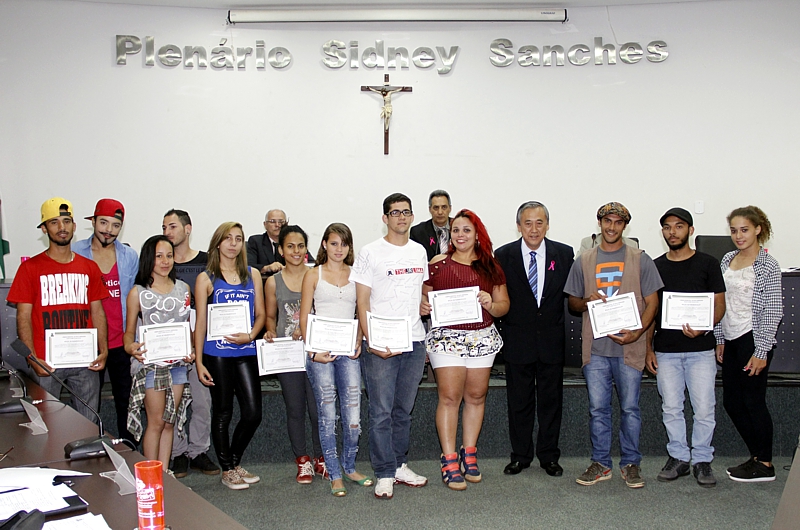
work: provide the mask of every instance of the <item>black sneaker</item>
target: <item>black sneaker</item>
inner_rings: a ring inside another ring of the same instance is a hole
[[[204,474],[209,475],[216,475],[220,473],[220,468],[210,460],[206,453],[202,453],[191,459],[190,466],[192,469],[200,471]]]
[[[703,462],[693,465],[693,472],[698,484],[702,487],[708,488],[715,487],[717,482],[714,476],[709,462]]]
[[[752,459],[741,466],[730,471],[729,477],[733,480],[739,482],[763,482],[774,481],[776,477],[774,466],[767,466],[762,463]]]
[[[670,456],[662,469],[657,476],[657,481],[666,482],[672,481],[680,477],[690,475],[690,466],[688,462],[679,460]]]
[[[182,478],[187,476],[189,467],[189,457],[185,454],[184,454],[173,457],[172,464],[169,469],[173,472],[175,478]]]
[[[751,456],[746,462],[737,466],[730,467],[726,469],[726,473],[730,476],[733,471],[738,470],[749,468],[755,460],[755,458]]]

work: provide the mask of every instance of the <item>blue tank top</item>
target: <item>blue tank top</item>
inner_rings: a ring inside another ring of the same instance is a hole
[[[229,284],[222,278],[213,278],[213,291],[207,302],[217,304],[221,303],[248,302],[250,307],[250,323],[252,328],[255,316],[254,312],[255,290],[251,273],[246,285],[239,284],[235,285]],[[242,345],[233,344],[222,340],[212,341],[206,340],[204,345],[203,354],[222,357],[237,357],[253,355],[257,354],[255,341]]]

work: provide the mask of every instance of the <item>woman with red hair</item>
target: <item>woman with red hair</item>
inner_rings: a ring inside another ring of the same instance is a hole
[[[477,463],[477,441],[482,427],[489,377],[495,356],[502,346],[502,340],[492,320],[504,316],[510,305],[504,273],[493,255],[492,244],[484,225],[474,212],[464,209],[455,215],[451,224],[451,238],[447,253],[434,257],[429,266],[429,280],[423,285],[423,295],[435,291],[476,286],[479,290],[477,297],[481,307],[482,318],[480,322],[432,328],[426,337],[426,348],[431,364],[435,371],[439,398],[436,415],[436,424],[442,451],[441,461],[443,482],[453,490],[464,490],[467,482],[480,482],[481,476]],[[456,453],[456,439],[459,411],[462,400],[464,404],[462,423],[462,447]],[[431,309],[430,303],[423,301],[421,312],[426,315]]]

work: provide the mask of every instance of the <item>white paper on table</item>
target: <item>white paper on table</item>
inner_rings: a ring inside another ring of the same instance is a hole
[[[369,339],[369,347],[375,349],[386,351],[388,349],[394,352],[408,352],[413,351],[413,345],[411,323],[411,317],[386,317],[374,314],[368,311],[367,314],[367,323]]]
[[[64,368],[87,367],[96,359],[98,354],[97,345],[97,329],[93,328],[86,329],[51,329],[45,330],[45,360],[54,369]]]
[[[43,530],[111,530],[101,514],[88,513],[55,521],[46,522],[43,527]]]
[[[633,330],[642,328],[637,302],[633,293],[626,293],[587,303],[587,310],[591,323],[594,339],[603,338],[610,334],[617,334],[623,329]]]
[[[26,413],[31,421],[27,423],[18,424],[31,430],[33,435],[45,434],[49,431],[37,408],[32,404],[23,399],[20,401]]]
[[[704,331],[713,330],[714,310],[714,293],[697,293],[669,292],[665,291],[662,295],[662,316],[661,329],[682,330],[684,324],[688,324],[693,330]]]
[[[34,509],[38,509],[43,512],[48,512],[61,509],[68,507],[68,503],[63,498],[76,495],[74,491],[64,484],[60,484],[56,487],[51,484],[47,486],[34,486],[27,489],[0,495],[0,520],[8,519],[21,510],[30,511]]]
[[[296,372],[305,371],[305,367],[306,355],[303,342],[294,340],[290,337],[274,338],[272,343],[262,340],[256,341],[258,356],[259,375],[268,375],[276,373]]]
[[[0,469],[0,487],[10,486],[21,487],[51,486],[55,476],[88,476],[92,474],[78,471],[35,467],[11,467]]]

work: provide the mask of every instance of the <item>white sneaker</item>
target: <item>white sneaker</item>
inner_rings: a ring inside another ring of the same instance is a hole
[[[231,489],[238,490],[244,489],[248,489],[249,485],[239,476],[235,469],[222,472],[221,480],[222,484],[226,486]]]
[[[378,478],[375,485],[374,494],[376,498],[383,499],[392,499],[393,495],[393,491],[394,479],[390,478]]]
[[[235,470],[239,476],[245,483],[250,484],[254,484],[260,481],[260,477],[249,472],[240,466],[236,466]]]
[[[426,485],[428,481],[426,477],[419,475],[414,472],[404,463],[402,466],[396,469],[395,482],[399,484],[403,484],[412,487],[422,487]]]

